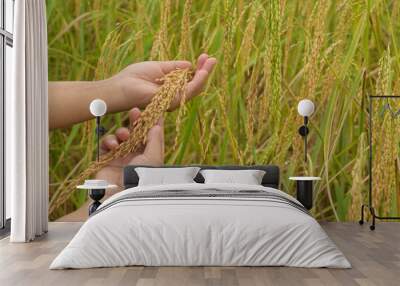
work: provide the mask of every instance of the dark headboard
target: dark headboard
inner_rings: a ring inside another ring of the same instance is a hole
[[[194,165],[190,165],[193,166],[199,167],[202,169],[212,169],[235,170],[240,170],[251,169],[264,170],[266,173],[262,180],[262,185],[268,187],[279,189],[279,184],[280,176],[279,167],[275,165],[265,165],[243,166],[236,165],[224,166],[214,166]],[[137,167],[151,167],[147,166],[131,165],[124,168],[124,177],[123,181],[125,189],[135,187],[138,185],[139,178],[135,170],[133,170]],[[204,183],[204,179],[200,173],[193,179],[198,183]],[[188,167],[186,166],[161,166],[164,168]]]

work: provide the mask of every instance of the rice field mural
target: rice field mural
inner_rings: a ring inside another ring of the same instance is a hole
[[[193,61],[204,51],[219,59],[205,92],[183,108],[168,114],[165,119],[166,164],[278,164],[281,168],[283,190],[293,195],[296,186],[287,179],[292,175],[311,174],[323,178],[316,186],[313,214],[317,219],[332,220],[359,220],[359,206],[366,200],[368,184],[368,155],[367,94],[400,94],[400,21],[400,2],[385,0],[331,0],[297,1],[278,0],[262,1],[225,0],[201,1],[181,0],[147,1],[143,0],[65,1],[47,0],[47,6],[50,80],[100,80],[110,77],[131,63],[147,60],[187,59]],[[86,200],[86,192],[65,191],[70,184],[86,170],[94,157],[95,143],[92,121],[64,130],[51,131],[50,147],[51,169],[50,217],[54,219],[79,207]],[[398,166],[394,165],[386,172],[387,156],[398,156],[398,124],[384,121],[387,126],[381,136],[388,136],[377,163],[386,177],[378,182],[375,201],[382,205],[382,212],[398,213]],[[311,121],[309,141],[309,160],[304,165],[302,140],[296,131],[303,121],[297,112],[297,102],[304,98],[312,99],[317,107]],[[127,114],[107,115],[104,125],[110,133],[127,121]],[[395,184],[389,188],[383,188],[384,184]]]

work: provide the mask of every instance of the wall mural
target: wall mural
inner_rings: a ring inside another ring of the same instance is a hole
[[[320,220],[359,221],[360,204],[367,200],[368,182],[368,139],[367,110],[368,94],[400,94],[399,57],[397,47],[400,42],[400,1],[348,1],[344,0],[296,1],[235,1],[214,0],[210,1],[156,0],[61,1],[47,0],[49,63],[49,76],[51,81],[96,81],[111,78],[130,64],[150,60],[173,60],[182,59],[194,62],[204,52],[218,60],[204,93],[165,117],[165,164],[278,164],[281,168],[281,189],[291,194],[295,192],[295,182],[288,180],[290,176],[309,174],[323,178],[315,186],[313,215]],[[66,186],[83,172],[95,158],[96,142],[94,134],[94,120],[65,129],[52,130],[50,137],[50,219],[56,219],[80,207],[88,197],[85,191],[66,191]],[[381,130],[375,133],[380,137],[377,160],[374,202],[380,205],[380,212],[397,215],[400,201],[396,187],[398,169],[393,160],[398,155],[398,125],[386,115],[391,110],[397,115],[399,106],[385,107]],[[304,120],[297,114],[297,103],[304,98],[312,100],[316,108],[310,120],[308,140],[308,161],[304,164],[303,141],[297,130]],[[129,124],[127,112],[106,115],[101,123],[111,135],[120,127]]]

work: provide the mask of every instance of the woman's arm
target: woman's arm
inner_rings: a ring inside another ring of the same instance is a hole
[[[143,108],[149,103],[161,84],[159,79],[170,72],[178,68],[192,68],[191,63],[186,61],[167,61],[163,62],[149,61],[130,65],[115,76],[105,80],[97,81],[49,82],[49,124],[51,129],[55,128],[68,127],[74,124],[91,119],[93,117],[89,111],[89,105],[92,100],[98,98],[102,99],[107,103],[108,113],[112,113],[129,110],[133,107]],[[200,93],[206,84],[208,77],[216,62],[215,58],[209,58],[207,54],[202,54],[198,59],[196,71],[192,80],[188,83],[186,97],[189,99]],[[180,101],[178,94],[172,104],[171,109],[176,108]]]
[[[118,94],[112,86],[109,78],[108,80],[96,81],[82,81],[60,82],[49,82],[49,124],[51,129],[56,128],[68,127],[74,124],[91,119],[94,116],[90,114],[89,107],[92,100],[99,98],[107,102],[108,112],[112,113],[123,110],[123,101],[120,94]]]

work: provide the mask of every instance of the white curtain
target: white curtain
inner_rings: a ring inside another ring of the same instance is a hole
[[[11,231],[10,242],[25,242],[30,241],[46,232],[48,228],[48,88],[47,55],[47,36],[45,0],[15,0],[14,35],[14,54],[13,91],[10,97],[6,98],[6,187],[11,189]]]

